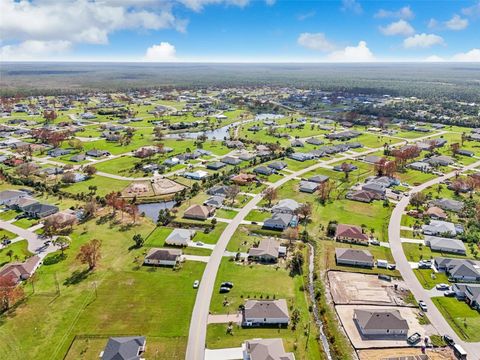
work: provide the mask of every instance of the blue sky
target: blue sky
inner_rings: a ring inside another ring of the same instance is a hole
[[[0,0],[0,55],[2,60],[76,60],[99,61],[185,61],[240,62],[290,62],[425,61],[480,61],[480,0],[408,1],[368,1],[356,0],[330,1],[308,0],[68,0]]]

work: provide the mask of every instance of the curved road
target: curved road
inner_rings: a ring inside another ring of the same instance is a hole
[[[262,199],[262,194],[258,194],[240,210],[236,216],[231,221],[221,235],[212,253],[204,271],[198,290],[194,307],[191,318],[186,355],[186,360],[204,360],[208,314],[216,277],[226,246],[238,227],[247,215]],[[344,154],[344,157],[334,158],[328,161],[321,161],[311,166],[285,176],[278,181],[270,185],[270,187],[276,188],[291,180],[319,167],[325,167],[329,164],[344,160],[358,158],[383,149],[383,147],[379,147],[351,155]],[[414,142],[429,138],[440,134],[436,133],[415,139],[405,139],[406,143]],[[403,146],[404,142],[399,142],[392,146]]]
[[[455,340],[455,342],[461,345],[473,359],[480,359],[480,343],[468,343],[461,340],[452,329],[430,298],[430,294],[428,290],[424,289],[417,279],[403,251],[400,235],[401,219],[405,209],[409,202],[411,194],[422,191],[427,188],[455,176],[458,171],[454,171],[415,187],[410,191],[410,195],[404,197],[398,202],[393,211],[390,219],[388,231],[390,246],[397,268],[400,272],[405,282],[417,300],[423,300],[427,304],[428,310],[428,317],[432,324],[441,335],[448,334]],[[458,170],[461,172],[473,169],[480,166],[480,161]]]

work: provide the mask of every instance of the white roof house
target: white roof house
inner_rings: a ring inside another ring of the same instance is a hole
[[[190,241],[191,241],[195,234],[195,230],[183,229],[174,229],[168,236],[165,240],[165,244],[169,245],[182,246],[187,246]]]

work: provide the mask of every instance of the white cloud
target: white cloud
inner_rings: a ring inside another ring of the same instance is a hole
[[[274,5],[276,2],[276,0],[265,0],[266,4],[270,6]]]
[[[476,48],[464,53],[459,53],[453,56],[452,60],[460,62],[480,62],[480,48]]]
[[[250,0],[176,0],[185,6],[190,9],[196,11],[201,11],[206,5],[220,4],[236,6],[240,7],[244,7],[249,4]],[[267,4],[270,2],[266,0]]]
[[[462,10],[462,14],[466,16],[475,17],[480,17],[480,1],[477,2],[477,3],[470,7],[464,8]]]
[[[176,61],[176,51],[175,47],[171,44],[167,42],[161,42],[160,44],[149,47],[146,52],[144,59],[144,61],[153,62],[161,62]]]
[[[429,29],[434,29],[438,27],[438,21],[436,19],[432,18],[431,18],[428,23],[427,25]]]
[[[334,49],[334,45],[328,41],[324,33],[301,33],[297,40],[298,44],[306,48],[313,50],[322,51],[326,52],[327,51],[331,51]]]
[[[424,59],[425,62],[444,62],[445,60],[445,59],[436,55],[431,55],[433,56],[430,56]]]
[[[363,9],[360,3],[356,0],[342,0],[342,8],[341,6],[342,11],[350,11],[356,14],[361,14],[363,11]]]
[[[365,62],[374,61],[375,59],[373,54],[367,46],[367,43],[364,41],[360,41],[357,46],[346,46],[343,50],[335,51],[329,54],[327,58],[328,60],[338,62]]]
[[[405,48],[428,48],[435,45],[440,45],[444,44],[444,39],[438,35],[422,33],[423,34],[417,34],[413,36],[409,37],[404,40],[403,44]]]
[[[45,41],[27,40],[23,42],[15,45],[5,45],[0,48],[0,57],[1,61],[12,61],[41,60],[45,60],[53,56],[56,56],[64,54],[70,50],[72,45],[70,41]]]
[[[462,30],[466,28],[469,24],[469,23],[468,19],[462,18],[458,15],[454,14],[452,18],[449,20],[445,22],[446,27],[451,30]]]
[[[123,1],[105,0],[101,1],[67,0],[61,1],[39,0],[27,1],[1,0],[2,21],[0,23],[0,32],[4,40],[23,41],[27,40],[48,41],[69,41],[73,43],[107,44],[109,34],[115,31],[125,29],[140,29],[155,30],[173,28],[181,31],[185,31],[186,21],[177,19],[171,12],[171,6],[161,2],[156,2],[155,10],[138,9],[138,5],[132,6],[133,0]]]
[[[406,21],[402,19],[400,20],[392,23],[385,27],[380,27],[380,31],[385,35],[390,36],[397,35],[401,35],[408,36],[414,34],[415,32],[414,28]]]
[[[374,15],[374,17],[379,18],[392,18],[407,19],[405,20],[411,19],[415,16],[413,11],[411,10],[410,6],[406,6],[396,11],[392,11],[381,9]]]

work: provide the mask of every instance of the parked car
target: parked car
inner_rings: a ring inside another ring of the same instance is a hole
[[[427,311],[427,307],[426,303],[422,300],[419,300],[418,305],[419,303],[419,307],[422,311],[426,312]]]
[[[412,345],[416,344],[417,343],[421,340],[421,335],[417,332],[411,335],[407,338],[407,342]]]
[[[455,291],[449,290],[446,291],[442,294],[447,297],[454,297],[455,295]]]
[[[2,245],[6,246],[7,245],[11,243],[11,240],[9,239],[5,239],[2,241]]]
[[[219,292],[220,293],[226,293],[230,292],[231,289],[228,287],[220,287]]]
[[[449,285],[444,283],[441,283],[436,285],[436,289],[442,291],[447,290],[449,289]]]
[[[395,270],[396,268],[396,264],[389,264],[387,268],[389,269],[387,270]]]
[[[443,339],[447,345],[452,346],[456,345],[455,344],[455,343],[452,337],[446,334],[443,337]]]
[[[202,246],[205,244],[203,242],[199,241],[195,244],[198,246]]]
[[[195,280],[193,284],[193,288],[195,288],[195,289],[199,287],[199,280]]]
[[[377,240],[371,240],[370,243],[372,245],[380,246],[380,242]]]
[[[432,266],[432,262],[430,261],[424,260],[420,260],[418,264],[418,268],[421,269],[430,269]]]
[[[392,281],[392,280],[391,276],[383,274],[379,274],[378,277],[378,279],[388,281]]]
[[[222,282],[220,286],[223,287],[233,288],[234,284],[231,282]]]

